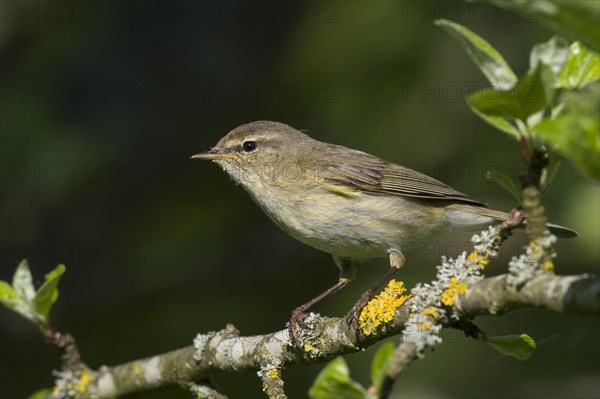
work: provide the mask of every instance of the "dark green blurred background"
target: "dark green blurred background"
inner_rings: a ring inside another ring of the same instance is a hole
[[[486,169],[501,168],[516,176],[522,168],[517,142],[484,123],[469,110],[463,98],[487,82],[458,44],[432,23],[441,16],[463,23],[491,42],[519,75],[527,71],[530,46],[550,38],[554,32],[509,12],[485,5],[430,1],[324,2],[226,2],[208,1],[122,2],[2,1],[1,6],[1,280],[9,280],[20,258],[27,258],[38,281],[59,262],[67,265],[52,319],[75,334],[85,361],[92,367],[115,364],[192,344],[193,335],[233,323],[246,335],[283,329],[292,309],[337,281],[337,271],[329,256],[298,243],[281,232],[216,165],[190,161],[189,156],[210,147],[229,130],[245,122],[264,119],[281,121],[306,130],[317,139],[357,148],[426,172],[498,208],[508,210],[516,204],[504,190],[484,177]],[[600,396],[600,321],[595,317],[568,316],[523,309],[501,317],[478,319],[489,335],[528,333],[538,341],[538,351],[526,363],[503,356],[483,344],[467,340],[455,331],[444,331],[445,342],[407,370],[394,387],[397,397],[592,397]],[[579,230],[581,238],[558,243],[557,273],[568,274],[599,271],[599,187],[565,164],[545,200],[551,220]],[[54,382],[50,370],[59,367],[58,351],[43,342],[32,326],[3,308],[0,312],[0,397],[21,398]],[[455,255],[468,243],[469,235],[449,236],[411,254],[401,276],[409,284],[432,279],[439,254]],[[325,315],[343,315],[387,265],[381,260],[361,266],[357,282],[315,308]],[[230,397],[262,397],[260,380],[254,373],[215,376],[215,384]],[[303,397],[322,365],[285,369],[286,390],[291,397]],[[353,377],[367,385],[369,363],[376,347],[348,357]],[[489,273],[505,272],[507,259],[525,242],[522,234],[508,241],[502,258]],[[187,392],[174,388],[129,396],[133,398],[186,398]]]

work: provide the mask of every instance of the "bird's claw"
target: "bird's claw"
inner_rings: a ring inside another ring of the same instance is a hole
[[[292,311],[289,323],[288,330],[290,339],[295,347],[299,349],[303,349],[303,343],[299,336],[299,328],[301,329],[306,328],[306,324],[304,320],[307,316],[307,315],[302,307],[298,307]]]
[[[365,305],[368,303],[372,296],[372,293],[369,291],[364,291],[360,297],[354,305],[348,312],[346,316],[346,321],[349,328],[350,326],[353,330],[358,331],[358,327],[359,327],[358,323],[360,314]]]

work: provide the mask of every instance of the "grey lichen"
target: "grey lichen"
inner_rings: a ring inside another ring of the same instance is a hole
[[[509,288],[518,289],[538,274],[544,272],[548,272],[553,270],[553,260],[556,256],[554,249],[554,245],[557,239],[553,234],[546,230],[543,235],[530,242],[525,248],[525,253],[518,256],[513,256],[509,264],[509,276],[507,281]]]

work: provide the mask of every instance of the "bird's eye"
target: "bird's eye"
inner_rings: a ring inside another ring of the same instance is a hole
[[[255,141],[245,141],[244,143],[243,141],[242,147],[244,152],[251,152],[255,150],[257,145]]]

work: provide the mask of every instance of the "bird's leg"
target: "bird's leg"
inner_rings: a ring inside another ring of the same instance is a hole
[[[393,274],[403,266],[405,262],[405,258],[401,251],[396,249],[389,250],[390,267],[382,277],[372,286],[366,291],[362,293],[360,297],[353,307],[350,310],[347,315],[347,321],[349,326],[356,330],[358,329],[358,321],[361,310],[368,302],[376,291],[393,276]]]
[[[319,302],[330,295],[336,292],[353,281],[356,276],[356,270],[355,268],[349,259],[344,259],[334,256],[334,260],[336,264],[340,269],[339,281],[331,287],[304,304],[296,308],[292,311],[288,329],[290,338],[296,347],[302,349],[302,342],[298,334],[298,327],[302,328],[307,327],[303,320],[307,316],[306,311]]]

